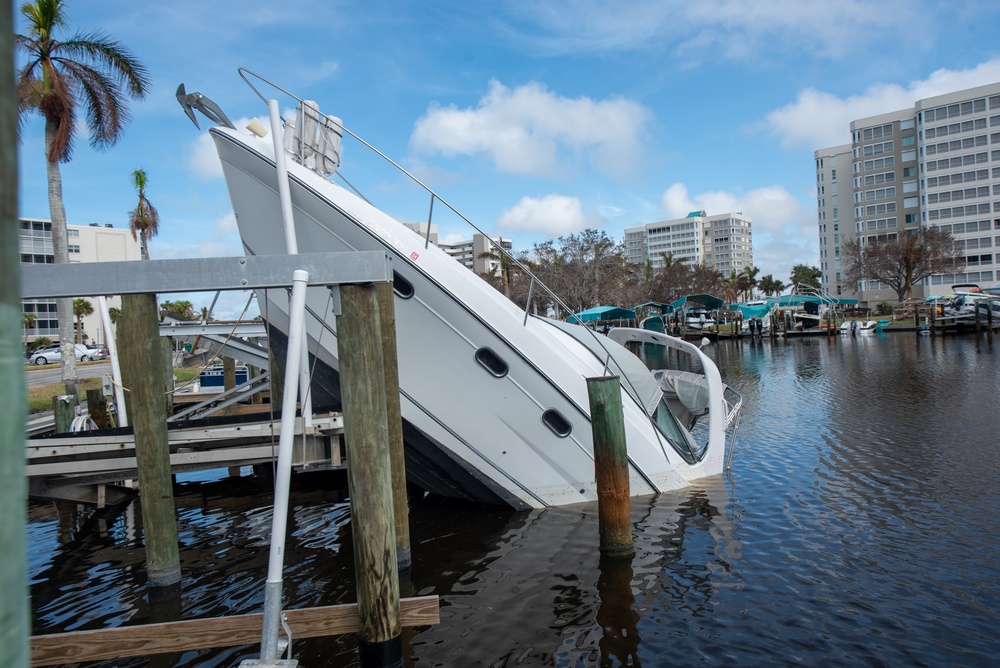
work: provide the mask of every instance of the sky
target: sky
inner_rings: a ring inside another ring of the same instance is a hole
[[[819,266],[814,150],[850,143],[850,121],[910,107],[918,99],[1000,81],[1000,2],[908,0],[816,2],[809,0],[617,0],[546,0],[483,2],[294,0],[287,3],[173,0],[165,3],[67,0],[69,26],[56,37],[65,40],[77,32],[100,31],[122,42],[148,70],[153,86],[144,100],[130,103],[131,121],[122,140],[110,150],[94,151],[81,125],[71,161],[61,166],[68,223],[126,226],[137,199],[130,174],[140,167],[148,174],[147,195],[160,213],[160,233],[149,242],[151,259],[244,255],[228,194],[204,118],[196,129],[175,100],[179,83],[215,101],[240,129],[256,116],[269,128],[266,106],[240,78],[238,68],[245,67],[343,120],[345,125],[416,176],[488,234],[512,239],[515,252],[593,227],[619,242],[625,229],[705,210],[708,216],[739,211],[753,220],[755,266],[785,283],[794,264]],[[340,170],[350,181],[356,173],[372,203],[407,223],[426,220],[429,200],[391,175],[373,172],[358,146],[345,141]],[[35,117],[24,126],[19,152],[21,216],[49,219],[42,122]],[[443,240],[470,239],[472,231],[439,212],[434,219]],[[239,316],[247,297],[228,293],[216,305],[216,317]],[[189,297],[197,309],[210,303],[212,294]],[[15,14],[15,31],[23,31],[24,22]]]

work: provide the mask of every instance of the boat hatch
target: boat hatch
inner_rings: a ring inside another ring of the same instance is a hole
[[[554,409],[548,409],[542,415],[542,421],[548,427],[559,437],[564,437],[569,436],[572,431],[572,424],[558,411]]]
[[[494,376],[498,378],[502,378],[507,375],[509,368],[506,362],[495,353],[492,349],[484,347],[477,350],[475,354],[476,361]]]

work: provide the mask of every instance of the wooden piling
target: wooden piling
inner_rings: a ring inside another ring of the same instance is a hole
[[[340,377],[351,506],[351,524],[353,533],[359,622],[359,656],[361,668],[384,668],[402,666],[402,646],[392,480],[381,320],[376,288],[372,285],[345,285],[340,287],[342,314],[337,319]]]
[[[87,389],[86,396],[88,414],[98,428],[103,429],[111,427],[111,422],[103,392],[99,389]]]
[[[224,392],[233,389],[236,385],[236,370],[235,359],[231,357],[225,356],[222,358],[223,364],[223,376]],[[233,404],[224,408],[224,415],[229,416],[236,415],[238,410],[237,405]]]
[[[69,433],[75,416],[76,407],[78,406],[78,398],[74,393],[52,397],[52,404],[55,427],[55,433]]]
[[[411,555],[408,514],[408,504],[399,387],[393,288],[392,283],[376,284],[376,296],[378,301],[385,382],[388,439],[392,478],[395,538],[397,565],[400,572],[409,571],[412,562]]]
[[[134,433],[146,554],[146,566],[150,585],[156,587],[173,585],[181,580],[165,409],[163,398],[164,379],[156,298],[153,294],[123,295],[123,317],[119,320],[118,339],[123,380],[127,390],[127,410]]]
[[[993,335],[993,300],[987,300],[987,336],[988,340],[992,341]]]
[[[600,553],[609,557],[633,557],[634,550],[630,519],[630,496],[629,475],[620,380],[618,376],[587,378],[594,446],[595,475],[598,503]]]
[[[25,474],[25,421],[27,412],[22,331],[23,315],[21,301],[17,151],[17,98],[14,85],[13,20],[12,3],[6,3],[0,14],[0,33],[6,36],[0,43],[0,444],[0,524],[0,592],[0,644],[3,648],[3,663],[12,666],[26,666],[29,660],[28,639],[30,632],[26,558],[27,478]]]
[[[174,398],[173,347],[170,339],[166,337],[161,337],[162,358],[164,367],[164,399],[165,409],[169,417],[174,414]]]

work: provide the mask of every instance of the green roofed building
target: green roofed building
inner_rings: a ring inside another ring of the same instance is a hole
[[[665,255],[671,255],[674,261],[682,261],[692,265],[701,264],[720,271],[727,275],[733,270],[738,272],[754,263],[751,219],[741,213],[727,213],[709,216],[702,210],[688,213],[684,218],[651,223],[644,226],[626,229],[624,241],[627,260],[636,263],[650,262],[654,268],[662,268],[666,262]]]

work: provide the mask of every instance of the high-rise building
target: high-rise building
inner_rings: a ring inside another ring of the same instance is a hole
[[[845,234],[849,236],[853,225],[853,218],[849,215],[841,219],[841,211],[849,212],[853,210],[850,205],[842,206],[839,199],[842,182],[846,199],[851,191],[851,182],[852,146],[847,144],[815,152],[819,243],[820,251],[821,287],[826,294],[837,296],[844,294],[842,276],[841,255],[841,241]]]
[[[140,260],[140,244],[132,236],[130,230],[115,228],[111,225],[92,224],[88,226],[67,225],[67,243],[70,262],[104,262]],[[20,223],[19,242],[21,264],[54,264],[51,221],[21,218]],[[59,337],[56,299],[31,299],[22,301],[22,312],[36,316],[33,325],[25,328],[25,337],[30,340],[43,336],[55,340]],[[96,298],[90,298],[94,313],[82,319],[82,329],[90,343],[103,343],[106,339],[101,330],[101,319],[97,309]],[[119,297],[109,297],[108,306],[119,307]]]
[[[705,211],[693,211],[684,218],[647,224],[643,227],[627,228],[624,232],[626,258],[631,262],[642,263],[649,261],[654,268],[664,267],[666,254],[690,264],[701,264],[728,274],[731,270],[739,271],[753,264],[752,220],[741,213],[728,213],[708,216]]]
[[[499,253],[489,237],[476,232],[471,239],[450,243],[438,242],[439,247],[475,273],[499,276],[501,266]],[[512,242],[508,239],[499,237],[492,240],[508,253],[512,252]]]
[[[913,298],[951,293],[951,285],[963,283],[991,284],[1000,277],[1000,267],[994,248],[1000,245],[1000,147],[1000,82],[916,101],[912,108],[856,120],[850,124],[852,216],[845,219],[843,206],[832,207],[831,170],[839,169],[840,183],[844,183],[844,146],[816,151],[818,227],[823,285],[831,295],[851,296],[869,304],[897,299],[894,291],[876,281],[867,281],[858,286],[848,285],[840,279],[845,268],[840,261],[841,244],[849,239],[860,238],[862,244],[874,243],[925,227],[935,227],[951,233],[965,254],[966,268],[962,273],[931,276],[913,288]],[[840,214],[839,230],[830,231],[835,210]]]
[[[511,240],[500,237],[493,239],[481,234],[475,233],[472,238],[455,242],[440,242],[436,224],[418,223],[404,223],[407,227],[426,238],[468,268],[478,274],[500,275],[501,267],[499,253],[494,244],[498,244],[508,253],[512,253],[512,244]]]

